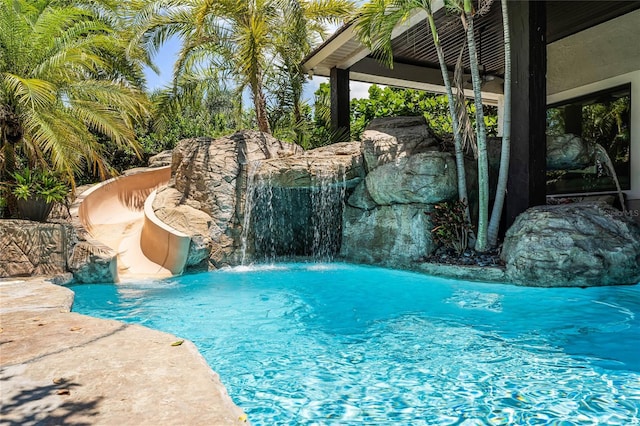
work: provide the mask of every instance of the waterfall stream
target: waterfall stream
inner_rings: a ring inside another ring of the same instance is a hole
[[[247,171],[246,179],[245,194],[241,240],[241,265],[245,265],[247,258],[247,252],[249,233],[251,222],[256,187],[255,182],[255,178],[256,172],[259,168],[261,162],[257,161],[249,164]]]
[[[594,147],[595,151],[595,160],[601,162],[605,165],[609,172],[615,183],[619,199],[623,213],[627,211],[626,210],[623,194],[619,182],[615,168],[605,148],[601,144],[596,143]]]
[[[340,181],[330,174],[321,174],[316,177],[316,183],[311,192],[312,222],[313,235],[312,256],[314,260],[323,261],[329,261],[339,249],[341,233],[341,218],[344,205],[346,181],[345,173],[342,169],[340,173],[341,179]],[[340,230],[337,234],[336,230]]]
[[[261,164],[255,163],[248,168],[241,241],[241,261],[243,265],[255,260],[270,262],[283,258],[309,257],[316,261],[330,261],[339,250],[342,236],[342,217],[346,188],[346,177],[343,169],[337,173],[321,172],[313,175],[311,185],[307,187],[290,187],[280,186],[270,174],[257,173]]]

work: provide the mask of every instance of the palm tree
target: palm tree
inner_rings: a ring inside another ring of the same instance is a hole
[[[115,30],[116,10],[111,7],[118,2],[69,2],[10,0],[0,0],[0,179],[7,181],[18,163],[25,165],[52,168],[66,176],[70,183],[74,184],[74,174],[84,167],[90,167],[105,177],[108,170],[107,154],[99,142],[100,138],[108,138],[120,146],[138,149],[133,130],[134,124],[147,113],[146,96],[140,88],[143,78],[141,66],[125,54],[125,43]]]
[[[167,87],[153,92],[150,96],[152,103],[152,126],[149,130],[154,132],[151,137],[154,143],[162,143],[161,149],[172,148],[178,140],[185,138],[205,135],[214,136],[232,129],[240,129],[244,126],[241,108],[237,101],[241,96],[225,86],[224,79],[220,79],[216,72],[207,69],[198,74],[185,74],[181,76],[175,88]]]
[[[302,60],[311,52],[312,48],[327,37],[327,25],[337,25],[345,18],[351,16],[355,9],[354,4],[349,1],[305,2],[288,0],[284,2],[282,31],[278,33],[275,45],[278,58],[277,74],[280,78],[276,81],[282,84],[275,93],[282,93],[282,102],[290,107],[293,124],[293,129],[296,134],[296,142],[303,145],[305,136],[309,129],[305,126],[303,114],[302,95],[306,77],[301,68]]]
[[[501,0],[501,4],[503,23],[504,53],[505,66],[504,83],[503,133],[502,140],[500,166],[495,198],[488,229],[488,242],[491,247],[495,247],[497,243],[498,234],[506,191],[510,157],[511,114],[511,52],[509,18],[507,0]]]
[[[503,118],[504,122],[499,178],[490,221],[488,216],[489,188],[486,130],[482,105],[482,97],[481,88],[482,80],[479,73],[479,66],[476,49],[474,22],[476,11],[472,0],[448,0],[446,3],[448,7],[459,12],[466,31],[475,107],[478,160],[479,210],[477,237],[475,248],[478,252],[482,252],[496,245],[501,215],[503,207],[507,181],[510,151],[510,76],[511,68],[508,11],[506,0],[501,0],[503,20],[503,36],[505,47],[505,87],[504,91],[505,105]],[[479,13],[488,10],[494,0],[479,1]]]
[[[449,0],[445,3],[449,8],[460,12],[462,21],[466,34],[470,68],[474,97],[475,111],[477,159],[478,169],[478,222],[475,246],[476,251],[483,252],[488,249],[487,232],[488,223],[489,189],[489,182],[486,127],[484,121],[481,86],[482,82],[477,54],[474,26],[475,10],[472,0]]]
[[[360,40],[379,56],[381,60],[393,67],[393,57],[391,47],[391,36],[396,25],[406,21],[411,13],[418,9],[425,10],[427,17],[427,24],[430,29],[437,53],[444,85],[448,99],[449,111],[452,121],[457,171],[459,200],[467,204],[465,211],[468,219],[469,214],[465,167],[464,162],[463,142],[461,128],[457,112],[456,99],[453,92],[450,78],[435,22],[431,4],[432,0],[373,0],[361,7],[360,13],[356,21],[356,30]]]
[[[265,84],[277,65],[288,68],[295,77],[289,79],[289,83],[297,85],[293,88],[295,101],[294,105],[299,105],[302,76],[296,64],[311,48],[310,38],[315,34],[324,34],[323,25],[348,16],[353,7],[351,0],[302,1],[298,0],[222,0],[215,1],[197,0],[157,0],[149,3],[138,0],[137,27],[141,33],[133,42],[145,47],[152,55],[171,36],[181,37],[183,44],[175,66],[174,84],[180,75],[204,67],[215,68],[233,78],[241,89],[248,86],[254,106],[258,128],[263,132],[270,133],[271,127],[268,120]]]

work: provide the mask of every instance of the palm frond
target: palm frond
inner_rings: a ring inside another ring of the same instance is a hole
[[[459,126],[459,132],[461,132],[461,147],[464,152],[471,150],[476,158],[478,152],[474,128],[468,113],[467,104],[464,89],[464,74],[463,57],[466,46],[463,45],[458,56],[455,68],[453,81],[455,89],[455,109]]]
[[[149,105],[145,95],[140,89],[143,79],[140,57],[132,57],[127,54],[125,41],[120,37],[124,30],[115,26],[124,22],[120,2],[113,0],[86,0],[53,2],[49,1],[3,0],[0,4],[0,107],[19,119],[20,132],[15,151],[19,157],[16,161],[28,164],[46,164],[65,174],[73,181],[73,174],[89,163],[103,174],[106,170],[103,148],[97,139],[99,135],[137,150],[133,127],[149,114]],[[2,165],[3,169],[12,167],[4,158]]]
[[[55,93],[56,91],[56,86],[49,82],[44,80],[29,78],[25,78],[9,73],[3,73],[2,78],[7,87],[11,90],[18,101],[23,107],[33,109],[44,109],[49,107],[56,99]]]
[[[408,19],[410,12],[417,6],[411,1],[385,0],[373,0],[361,7],[355,21],[355,30],[358,37],[373,53],[378,59],[389,67],[393,67],[393,54],[391,46],[392,34],[395,27]]]

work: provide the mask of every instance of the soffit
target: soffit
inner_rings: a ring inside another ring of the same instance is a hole
[[[502,32],[502,19],[500,7],[500,3],[496,1],[485,11],[474,19],[475,36],[479,63],[484,68],[485,74],[503,74],[503,66],[504,46]],[[426,21],[422,20],[392,41],[392,47],[394,54],[394,62],[416,65],[439,69],[439,62],[431,33]],[[450,70],[453,70],[461,50],[465,45],[466,36],[462,26],[462,22],[458,15],[446,14],[443,8],[434,15],[437,24],[439,39],[445,55],[445,59]],[[469,58],[467,48],[463,55],[463,65],[465,70],[469,70]]]
[[[547,42],[550,43],[640,8],[640,1],[591,1],[587,2],[567,1],[547,1]],[[307,57],[303,62],[303,69],[310,74],[328,76],[332,67],[347,69],[368,57],[373,56],[357,39],[351,23],[341,28],[329,39]],[[422,15],[416,14],[407,27],[400,31],[396,31],[397,36],[392,41],[395,63],[434,69],[439,69],[438,59],[430,32]],[[502,19],[499,1],[495,1],[488,10],[474,20],[479,61],[486,75],[502,76],[503,71],[504,46],[502,36]],[[462,24],[458,16],[447,14],[441,7],[435,14],[440,40],[445,52],[445,58],[449,69],[453,70],[460,50],[464,43],[464,33],[461,28]],[[463,62],[465,69],[469,68],[468,55],[465,51]],[[358,73],[359,79],[366,81],[366,74]]]
[[[640,9],[640,1],[588,1],[584,2],[570,1],[549,1],[547,4],[547,43],[552,43],[563,38],[600,24],[638,9]]]

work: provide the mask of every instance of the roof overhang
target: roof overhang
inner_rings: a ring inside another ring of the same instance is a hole
[[[302,67],[308,75],[329,77],[332,68],[349,70],[350,80],[424,90],[435,93],[444,93],[443,81],[432,40],[425,21],[426,12],[416,9],[409,19],[395,27],[392,36],[394,56],[394,65],[392,69],[378,62],[369,50],[357,38],[354,23],[346,24],[303,60]],[[589,2],[588,8],[582,2],[568,1],[547,1],[547,44],[640,8],[640,1]],[[478,49],[481,63],[485,68],[485,82],[483,86],[483,100],[488,103],[496,103],[502,96],[502,83],[504,47],[502,36],[502,23],[500,2],[496,1],[486,14],[476,19],[476,28],[480,32]],[[433,8],[446,58],[450,61],[455,61],[464,42],[464,33],[460,31],[459,18],[445,13],[442,0],[437,0]],[[467,82],[465,89],[467,95],[471,95],[468,73],[463,80]],[[449,70],[454,70],[454,63],[447,63]],[[468,56],[464,62],[468,72]]]
[[[372,52],[358,40],[355,30],[355,24],[351,22],[344,25],[340,28],[328,39],[303,60],[302,67],[304,71],[310,75],[314,75],[328,77],[330,73],[331,68],[348,69],[371,54]],[[392,38],[394,39],[418,23],[426,18],[426,13],[421,10],[416,10],[416,12],[406,21],[396,26],[392,33]],[[443,8],[443,0],[437,0],[434,5],[434,8],[439,9]]]

